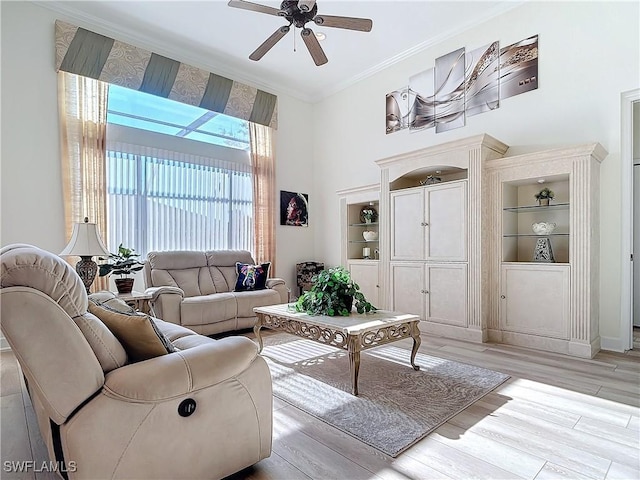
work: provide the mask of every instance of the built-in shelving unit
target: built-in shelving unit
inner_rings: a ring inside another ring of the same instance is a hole
[[[492,160],[486,164],[486,188],[490,192],[493,213],[487,216],[486,232],[489,249],[486,253],[488,269],[487,282],[496,288],[488,297],[489,307],[487,325],[490,340],[590,358],[601,348],[598,326],[598,247],[598,201],[599,163],[607,154],[598,143],[574,147],[561,148]],[[555,194],[549,205],[535,205],[535,194],[546,186]],[[538,235],[532,230],[533,223],[555,223],[555,229],[549,234]]]

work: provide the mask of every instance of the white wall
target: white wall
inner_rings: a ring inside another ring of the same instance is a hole
[[[15,243],[30,243],[53,252],[60,252],[65,245],[61,179],[57,95],[57,75],[55,71],[54,44],[54,21],[58,19],[74,22],[49,10],[28,2],[1,2],[1,93],[0,206],[0,245]],[[277,133],[277,189],[302,191],[310,194],[312,219],[315,211],[313,187],[308,167],[312,152],[312,106],[277,92],[279,96],[279,129]],[[314,257],[313,246],[314,221],[309,228],[277,227],[277,244],[276,273],[284,278],[289,285],[295,286],[295,262]],[[180,61],[180,52],[176,50],[171,57]]]
[[[640,75],[639,58],[639,7],[637,2],[530,2],[411,57],[313,106],[279,93],[279,129],[277,133],[277,190],[301,191],[310,195],[310,228],[277,226],[277,271],[295,291],[294,263],[314,259],[333,265],[340,262],[339,205],[336,190],[379,182],[379,172],[373,161],[388,156],[485,132],[512,146],[508,154],[555,146],[599,141],[610,152],[601,169],[601,336],[619,337],[620,297],[620,135],[619,94],[638,87]],[[1,71],[0,245],[25,241],[55,252],[64,248],[64,238],[57,109],[57,87],[54,69],[54,19],[71,20],[28,2],[1,2]],[[469,118],[464,128],[436,135],[433,130],[411,133],[404,131],[385,136],[385,94],[407,84],[409,76],[434,66],[436,58],[460,47],[477,48],[498,39],[503,46],[539,33],[539,89],[504,101],[499,110]],[[178,50],[171,57],[181,60]]]
[[[340,262],[339,205],[336,190],[379,182],[379,170],[373,162],[381,158],[485,132],[511,146],[508,155],[563,145],[599,142],[610,152],[601,167],[601,231],[600,334],[604,337],[618,337],[620,320],[621,237],[620,118],[620,93],[637,87],[640,79],[639,23],[640,9],[637,2],[530,2],[415,55],[372,76],[316,105],[314,175],[315,190],[322,201],[322,211],[317,224],[315,244],[318,258],[332,265]],[[475,49],[496,40],[505,46],[539,33],[539,86],[537,90],[504,100],[499,109],[468,118],[466,127],[438,134],[433,129],[411,133],[407,130],[385,135],[385,94],[407,85],[410,76],[434,66],[436,58],[461,47]]]

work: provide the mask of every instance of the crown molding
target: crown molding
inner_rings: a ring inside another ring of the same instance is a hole
[[[491,19],[503,14],[528,2],[530,0],[518,0],[495,6],[488,10],[482,15],[471,21],[470,21],[444,32],[402,52],[364,71],[329,88],[325,89],[319,90],[316,96],[318,101],[330,96],[382,71],[412,56],[460,34]]]
[[[167,57],[183,63],[203,69],[274,94],[287,95],[310,104],[318,99],[303,91],[289,88],[283,91],[281,86],[267,81],[262,77],[247,75],[244,71],[231,67],[227,64],[214,64],[215,58],[203,52],[196,52],[192,45],[172,43],[153,37],[126,29],[119,25],[80,11],[73,7],[73,2],[61,3],[54,1],[36,0],[31,3],[64,16],[61,20],[67,21],[100,34],[116,39]]]

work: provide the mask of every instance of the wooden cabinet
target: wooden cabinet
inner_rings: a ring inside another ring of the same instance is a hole
[[[462,263],[391,262],[391,268],[392,310],[410,313],[420,316],[424,320],[438,323],[463,327],[467,327],[467,265]]]
[[[391,192],[391,261],[408,260],[465,261],[467,256],[466,249],[467,240],[466,180],[440,184]]]
[[[590,358],[600,349],[598,277],[599,261],[599,218],[598,205],[599,165],[607,154],[598,143],[573,147],[561,148],[489,161],[486,165],[486,189],[490,198],[485,235],[488,285],[496,286],[489,293],[488,302],[490,310],[487,322],[489,340]],[[536,204],[534,195],[545,187],[555,191],[555,197],[548,206]],[[531,224],[543,222],[555,226],[554,230],[536,234]]]
[[[501,289],[499,310],[500,328],[504,331],[538,335],[563,339],[567,339],[569,335],[569,296],[570,266],[556,264],[536,265],[528,263],[503,264],[501,272]]]
[[[378,307],[379,303],[379,271],[378,273],[379,262],[375,261],[357,260],[348,261],[348,268],[352,278],[359,286],[366,299],[373,305]]]

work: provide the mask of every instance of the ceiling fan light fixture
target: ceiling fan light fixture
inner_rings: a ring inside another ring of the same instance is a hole
[[[372,31],[372,19],[326,15],[317,15],[318,7],[316,0],[282,0],[279,10],[273,7],[257,4],[244,0],[229,0],[228,5],[231,7],[284,17],[285,20],[289,22],[288,26],[278,29],[249,56],[250,60],[259,61],[292,27],[299,29],[303,40],[317,67],[325,64],[329,61],[318,41],[326,38],[325,33],[315,33],[305,25],[309,22],[328,27],[366,32]]]

